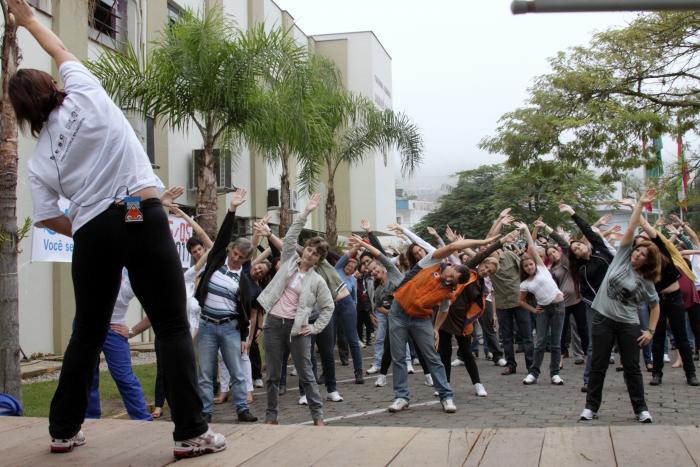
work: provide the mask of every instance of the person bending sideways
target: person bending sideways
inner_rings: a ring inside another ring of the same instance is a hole
[[[320,237],[313,237],[307,240],[301,255],[296,252],[297,241],[309,214],[320,204],[320,194],[314,194],[310,199],[304,211],[291,226],[284,239],[279,269],[269,284],[259,296],[258,301],[267,314],[263,328],[264,342],[267,364],[267,407],[265,423],[277,425],[280,370],[283,364],[285,346],[288,344],[300,380],[304,388],[314,425],[323,426],[323,406],[311,364],[311,335],[320,333],[330,321],[334,308],[333,298],[325,281],[315,270],[318,263],[324,259],[328,251],[328,243]],[[314,308],[318,308],[320,314],[313,325],[309,325],[309,318]]]
[[[38,141],[32,158],[27,163],[34,207],[33,218],[36,224],[74,238],[72,276],[76,301],[75,328],[65,351],[61,374],[50,408],[49,425],[52,452],[67,452],[87,441],[81,430],[99,352],[104,342],[120,286],[122,269],[127,268],[134,293],[142,304],[161,343],[166,393],[174,423],[175,457],[188,457],[222,450],[226,446],[224,436],[210,431],[201,413],[201,402],[197,393],[194,352],[187,319],[185,289],[179,256],[172,238],[166,214],[158,197],[162,184],[154,174],[144,149],[122,111],[109,97],[99,82],[64,45],[58,37],[38,20],[26,0],[9,0],[9,11],[16,25],[25,28],[54,60],[65,88],[61,91],[48,73],[31,69],[20,69],[9,80],[9,94],[20,128],[28,126]],[[61,196],[71,201],[68,215],[64,215],[58,204]]]
[[[527,376],[522,380],[525,385],[535,384],[538,380],[547,342],[549,339],[550,351],[550,373],[551,383],[557,385],[563,385],[564,381],[560,376],[561,349],[560,344],[565,314],[564,295],[559,289],[552,275],[545,265],[539,254],[536,253],[536,245],[526,224],[522,223],[516,223],[517,227],[524,233],[528,243],[528,255],[521,260],[520,271],[522,281],[520,287],[520,305],[536,316],[536,339],[532,365]],[[535,308],[526,302],[528,293],[534,295],[536,303]]]
[[[596,418],[602,399],[603,386],[609,362],[609,357],[615,342],[618,346],[624,373],[624,378],[635,415],[638,421],[651,424],[652,418],[646,405],[642,375],[639,364],[639,347],[648,344],[652,339],[659,316],[659,297],[653,285],[661,276],[661,255],[656,245],[647,241],[633,244],[634,231],[639,224],[642,210],[644,205],[654,200],[657,191],[652,189],[647,191],[639,200],[634,209],[626,232],[621,240],[619,249],[608,269],[592,304],[592,359],[585,408],[580,416],[580,420],[587,421]],[[640,304],[646,302],[650,309],[649,329],[641,330],[637,311]]]
[[[453,400],[453,393],[446,376],[445,369],[434,346],[437,333],[433,328],[432,320],[433,307],[440,306],[443,311],[447,308],[454,297],[455,287],[468,281],[471,272],[465,265],[454,266],[442,263],[442,259],[463,249],[494,242],[495,238],[484,240],[457,240],[424,256],[406,275],[402,283],[395,292],[389,315],[389,327],[394,377],[394,386],[395,402],[388,407],[388,412],[399,412],[409,407],[410,393],[408,386],[406,363],[404,359],[404,352],[409,336],[413,338],[417,348],[422,352],[427,366],[439,395],[443,409],[446,413],[454,413],[457,409]]]

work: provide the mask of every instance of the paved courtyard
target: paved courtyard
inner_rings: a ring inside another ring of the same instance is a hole
[[[410,409],[398,414],[389,414],[385,409],[393,400],[391,369],[387,386],[380,388],[373,386],[377,375],[365,376],[365,385],[356,385],[352,376],[352,366],[343,366],[337,361],[338,390],[344,398],[343,402],[324,402],[325,417],[329,424],[340,426],[405,426],[447,428],[550,427],[565,426],[580,426],[577,418],[585,404],[585,394],[581,392],[583,365],[575,365],[573,359],[564,359],[564,368],[561,373],[565,381],[563,386],[550,385],[546,369],[537,385],[527,386],[521,383],[525,375],[523,354],[516,355],[519,364],[518,373],[508,376],[501,376],[501,368],[482,358],[477,359],[481,377],[488,393],[487,397],[477,397],[464,367],[453,368],[452,381],[458,412],[450,415],[443,413],[432,388],[425,385],[423,373],[417,368],[417,373],[408,377],[412,396]],[[666,365],[663,385],[655,387],[649,386],[650,373],[644,372],[646,399],[655,423],[670,425],[696,425],[700,417],[700,388],[686,385],[683,371]],[[610,365],[607,375],[599,419],[590,425],[627,425],[635,423],[621,372],[615,371],[616,365]],[[298,378],[288,375],[288,391],[280,400],[279,424],[297,424],[309,422],[310,414],[307,407],[298,405]],[[230,401],[223,405],[216,406],[213,421],[217,423],[237,423],[235,411]],[[266,405],[264,389],[256,389],[251,412],[263,420]],[[371,365],[371,349],[367,348],[363,350],[365,369]],[[543,368],[548,369],[548,353]],[[325,398],[325,387],[321,386],[322,394]]]

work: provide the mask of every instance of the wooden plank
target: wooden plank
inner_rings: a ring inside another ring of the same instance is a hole
[[[696,426],[679,426],[673,428],[681,440],[689,454],[693,459],[696,466],[700,466],[700,427]]]
[[[498,430],[496,429],[483,429],[478,434],[475,440],[472,444],[472,447],[468,454],[467,458],[463,465],[466,467],[475,467],[479,466],[484,455],[493,438]],[[467,430],[467,434],[469,437],[469,430]]]
[[[667,426],[638,425],[636,426],[611,426],[610,430],[616,459],[618,467],[628,466],[632,467],[666,465],[681,466],[692,466],[694,463],[676,431]]]
[[[586,467],[615,465],[615,457],[608,427],[598,426],[574,427],[568,428],[554,427],[546,428],[543,446],[540,459],[540,467],[559,467],[563,465],[570,467],[586,466]]]
[[[477,438],[476,434],[468,439],[466,430],[462,429],[447,430],[443,429],[421,429],[415,436],[391,463],[392,466],[400,466],[413,467],[417,465],[436,465],[461,466],[465,461],[473,444]]]
[[[8,431],[14,431],[22,428],[27,427],[38,424],[48,425],[48,421],[44,418],[26,417],[11,417],[0,417],[0,433]]]
[[[338,466],[377,465],[388,465],[396,456],[413,438],[418,432],[419,428],[389,427],[363,427],[342,443],[312,464],[324,467],[330,465]],[[311,441],[313,433],[309,433]]]
[[[202,466],[239,465],[263,451],[274,446],[279,442],[301,429],[299,426],[281,425],[275,426],[260,424],[249,425],[227,437],[227,449],[219,453],[213,455],[209,455],[186,461],[184,465]],[[310,443],[314,438],[309,438]],[[315,429],[310,427],[306,429]]]
[[[545,431],[541,428],[535,428],[521,429],[499,429],[496,433],[486,449],[479,465],[481,467],[511,467],[538,466]]]
[[[248,466],[255,466],[266,465],[278,467],[285,466],[293,467],[311,465],[341,444],[347,443],[352,436],[362,428],[358,427],[328,427],[321,429],[313,427],[305,427],[280,441],[270,448],[259,453],[241,465]]]

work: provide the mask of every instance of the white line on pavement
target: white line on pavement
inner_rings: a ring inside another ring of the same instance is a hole
[[[368,411],[356,413],[345,415],[329,418],[324,419],[324,422],[332,422],[347,419],[355,418],[365,416],[369,416],[387,412],[387,408],[381,408]],[[435,405],[440,403],[440,401],[433,400],[435,401],[430,401],[411,405],[410,407],[415,407]],[[297,425],[311,425],[314,421],[305,421],[307,422],[298,423]]]

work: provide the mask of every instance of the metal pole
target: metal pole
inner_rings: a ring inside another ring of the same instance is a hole
[[[513,14],[537,13],[586,12],[625,11],[648,11],[681,10],[700,10],[700,0],[513,0],[511,4],[511,10]]]

